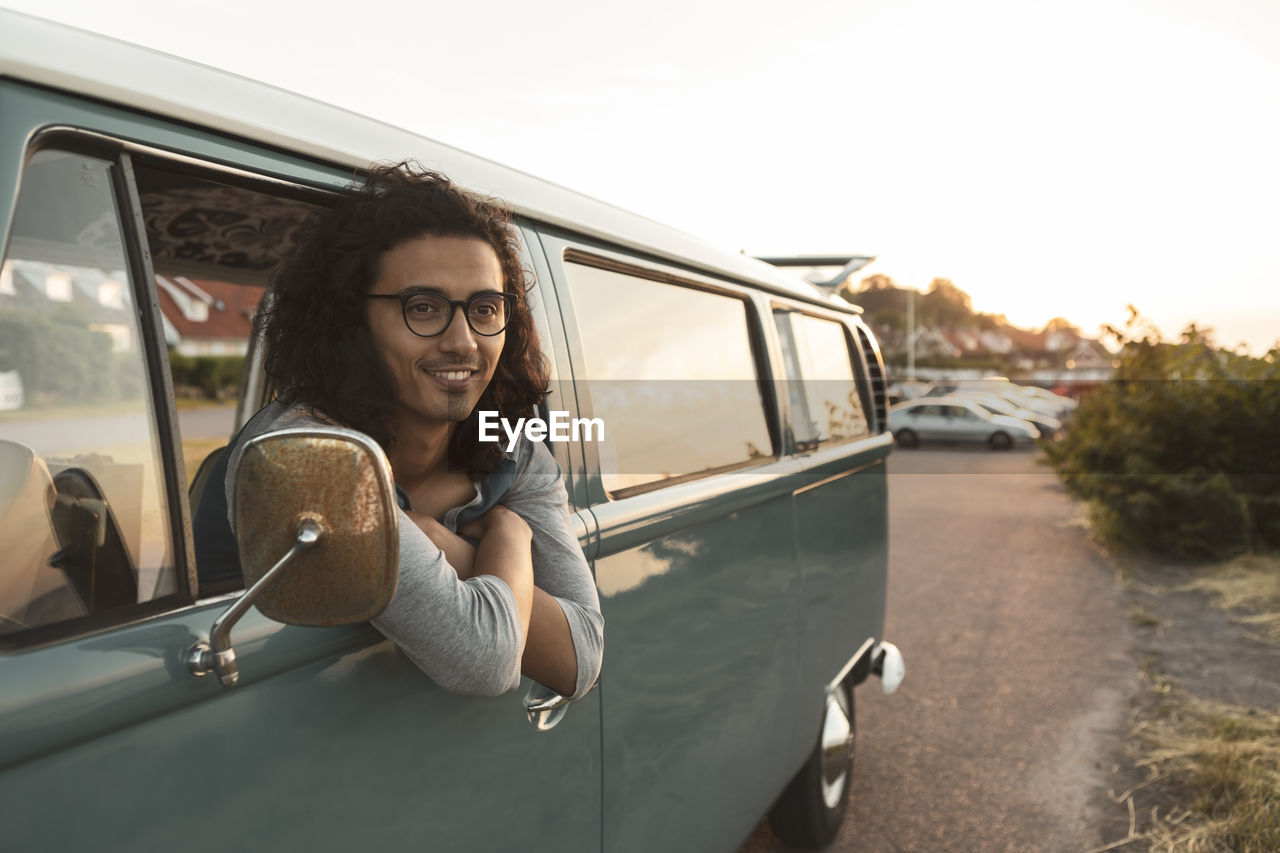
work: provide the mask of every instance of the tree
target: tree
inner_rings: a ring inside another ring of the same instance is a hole
[[[864,307],[868,307],[864,300],[865,294],[872,293],[882,296],[893,293],[897,290],[897,286],[889,276],[884,274],[874,274],[867,277],[855,288],[852,283],[852,277],[847,278],[841,285],[838,290],[839,295],[847,301]],[[876,304],[885,304],[878,301]]]
[[[956,286],[947,278],[938,277],[933,279],[925,296],[933,296],[942,302],[964,308],[968,313],[972,313],[972,304],[970,296]]]
[[[956,287],[948,278],[935,278],[918,306],[918,315],[922,323],[930,326],[946,328],[968,327],[974,325],[974,320],[971,299],[968,294]]]
[[[869,276],[862,280],[859,290],[863,291],[876,290],[897,289],[897,286],[890,276],[881,273],[877,273]]]
[[[871,316],[871,324],[876,330],[885,329],[894,332],[901,332],[905,330],[906,322],[904,314],[898,311],[890,309],[886,309],[877,312]]]

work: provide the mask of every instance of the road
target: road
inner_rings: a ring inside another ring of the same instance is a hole
[[[39,455],[48,456],[135,443],[142,437],[151,434],[150,417],[144,410],[134,412],[96,415],[77,414],[72,416],[13,419],[0,424],[0,438],[27,446]],[[228,437],[232,432],[235,410],[234,404],[180,410],[178,414],[181,434],[185,440],[207,438]]]
[[[857,690],[857,759],[849,813],[832,851],[1085,851],[1115,837],[1114,807],[1105,796],[1106,770],[1119,756],[1129,702],[1138,687],[1131,626],[1109,563],[1086,542],[1078,511],[1034,449],[994,453],[984,448],[896,450],[890,461],[891,562],[886,635],[904,651],[908,676],[897,694],[885,697],[874,679]],[[741,853],[787,850],[762,823],[741,849]]]

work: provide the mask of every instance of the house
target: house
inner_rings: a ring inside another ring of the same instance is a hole
[[[123,271],[106,271],[92,267],[67,266],[10,257],[0,269],[0,311],[29,310],[41,313],[51,310],[58,303],[75,307],[90,330],[109,335],[114,352],[131,351],[135,345],[132,300],[127,298],[127,277]]]
[[[962,353],[961,349],[949,339],[943,331],[927,327],[918,327],[912,337],[914,350],[917,358],[958,358]]]
[[[263,288],[203,279],[193,279],[182,276],[157,276],[158,296],[163,319],[166,344],[186,356],[221,355],[246,355],[252,329],[253,319],[262,297]]]
[[[1086,339],[1080,339],[1075,347],[1065,354],[1064,364],[1068,369],[1079,370],[1109,370],[1112,366],[1114,356],[1105,349],[1099,342]]]
[[[64,303],[81,311],[89,329],[110,336],[115,353],[134,350],[136,320],[127,276],[123,270],[111,271],[85,266],[72,266],[11,258],[0,269],[0,309],[48,311],[53,303]],[[184,355],[246,355],[254,316],[262,297],[263,288],[180,276],[156,276],[159,300],[166,343]]]

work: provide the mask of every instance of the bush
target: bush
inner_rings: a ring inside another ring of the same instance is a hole
[[[234,395],[240,383],[244,365],[244,356],[187,356],[170,349],[169,359],[175,393],[179,396],[199,396],[209,399],[222,399]]]
[[[1280,349],[1258,359],[1218,348],[1193,325],[1176,344],[1148,337],[1126,341],[1115,376],[1084,399],[1060,444],[1048,446],[1048,455],[1069,490],[1092,503],[1098,533],[1113,543],[1182,558],[1223,558],[1250,551],[1280,550]]]
[[[21,377],[29,405],[78,405],[115,401],[119,395],[118,379],[110,335],[89,329],[86,317],[72,304],[49,311],[18,311],[0,314],[0,370],[17,370]]]

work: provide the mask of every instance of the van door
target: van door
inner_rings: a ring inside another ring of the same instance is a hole
[[[604,439],[584,445],[592,471],[592,509],[600,529],[595,569],[609,638],[601,680],[604,706],[604,849],[611,851],[728,849],[749,834],[800,762],[791,752],[796,674],[797,592],[789,479],[797,466],[779,459],[776,413],[758,316],[746,292],[576,242],[545,240],[548,258],[572,300],[562,298],[579,398],[585,413],[603,421]]]
[[[891,436],[875,432],[877,413],[867,404],[873,400],[861,356],[844,318],[824,315],[808,307],[775,305],[774,317],[789,389],[787,418],[797,459],[804,471],[803,484],[795,490],[796,538],[801,577],[801,606],[804,614],[801,696],[819,695],[856,652],[868,650],[873,641],[882,637],[887,573],[887,489],[885,460],[891,448]],[[817,731],[818,707],[811,708],[812,724],[806,731]]]
[[[265,284],[265,273],[214,238],[273,234],[254,214],[258,204],[344,184],[343,170],[308,164],[124,113],[7,82],[0,83],[0,185],[21,186],[12,222],[0,221],[8,240],[0,286],[3,356],[23,377],[26,406],[0,421],[0,759],[5,846],[12,849],[224,850],[229,849],[516,849],[532,840],[554,838],[558,850],[598,850],[600,838],[600,742],[598,690],[573,705],[557,726],[542,732],[529,721],[521,692],[494,700],[446,695],[369,625],[332,629],[285,627],[252,611],[232,630],[243,682],[233,690],[190,673],[186,655],[235,597],[198,587],[191,542],[183,432],[166,350],[180,324],[163,312],[157,279],[192,270],[242,286]],[[180,165],[161,152],[117,141],[158,137],[188,148]],[[253,162],[274,178],[191,163]],[[91,128],[94,134],[37,135],[47,125]],[[581,512],[581,539],[587,542],[590,514]],[[160,194],[144,204],[139,186]]]

